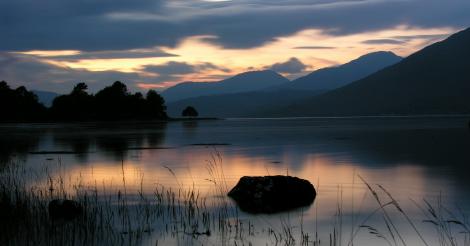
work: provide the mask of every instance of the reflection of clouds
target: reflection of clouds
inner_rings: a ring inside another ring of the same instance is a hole
[[[206,168],[206,164],[215,148],[222,153],[226,180],[233,184],[243,175],[291,174],[306,178],[315,183],[320,179],[320,184],[332,188],[339,183],[350,183],[354,172],[363,176],[372,182],[391,186],[396,190],[405,191],[408,186],[411,192],[420,192],[441,185],[445,187],[449,185],[441,182],[448,179],[466,187],[463,172],[458,172],[456,177],[452,170],[463,167],[470,159],[467,153],[468,141],[468,133],[464,128],[454,128],[462,122],[458,119],[434,119],[430,122],[425,119],[402,118],[370,119],[321,119],[245,120],[205,121],[189,122],[174,122],[163,125],[155,124],[147,124],[134,126],[116,124],[97,127],[92,125],[78,126],[71,125],[46,127],[46,135],[41,127],[26,130],[22,128],[8,128],[6,138],[2,138],[4,145],[12,148],[1,148],[9,153],[21,153],[26,156],[28,151],[75,151],[78,155],[28,155],[28,163],[41,162],[47,157],[62,158],[64,167],[73,169],[67,173],[78,174],[80,169],[86,170],[100,168],[104,170],[119,169],[122,160],[132,168],[140,169],[143,173],[160,178],[166,182],[172,179],[162,166],[171,167],[184,184],[191,184],[190,175],[201,186],[210,184],[204,180],[209,178]],[[193,144],[211,143],[230,144],[225,146],[193,146]],[[446,172],[432,171],[441,169],[446,166]],[[173,149],[158,149],[162,147],[176,147]],[[113,172],[103,170],[104,174]],[[111,175],[114,179],[120,176]]]
[[[26,166],[42,170],[48,168],[48,174],[53,177],[62,176],[67,190],[72,195],[76,190],[74,185],[79,183],[88,188],[95,188],[115,195],[117,190],[123,190],[123,175],[126,181],[126,189],[129,194],[137,194],[141,187],[145,193],[151,195],[156,187],[187,188],[193,185],[200,191],[202,196],[213,196],[214,185],[206,179],[212,178],[207,169],[207,162],[215,151],[213,146],[192,146],[191,144],[209,142],[231,144],[216,147],[223,159],[222,165],[228,187],[232,187],[243,175],[266,175],[289,174],[310,180],[319,192],[313,206],[303,211],[304,229],[313,233],[317,219],[320,225],[319,232],[329,233],[339,201],[343,201],[343,224],[349,229],[353,210],[356,223],[371,213],[377,206],[365,187],[356,175],[362,175],[374,188],[376,184],[381,184],[397,199],[412,219],[420,222],[423,217],[410,198],[421,204],[421,198],[427,198],[432,202],[440,195],[446,204],[467,206],[468,184],[467,172],[458,165],[468,163],[468,130],[462,126],[467,120],[442,118],[425,119],[405,118],[385,118],[349,119],[320,118],[308,119],[197,121],[197,127],[180,122],[167,123],[165,128],[153,124],[129,127],[124,125],[108,126],[104,128],[70,128],[53,127],[43,136],[41,127],[35,128],[37,138],[31,138],[33,145],[42,148],[74,148],[72,144],[77,141],[80,150],[81,141],[91,149],[85,164],[75,155],[54,156],[54,161],[44,162],[45,155],[28,156]],[[277,216],[251,216],[241,213],[242,218],[249,218],[260,227],[269,224],[280,230],[280,218],[297,226],[301,216],[300,210]],[[411,246],[417,236],[410,233],[411,229],[400,220],[401,216],[390,207],[390,213]],[[356,245],[381,245],[383,241],[374,241],[367,232],[361,232]],[[34,184],[47,187],[47,173],[38,177],[29,173]],[[28,137],[34,136],[34,130],[30,131],[20,128],[15,138],[11,137],[11,145],[27,132]],[[384,229],[382,218],[379,213],[367,223]],[[147,149],[138,147],[158,147],[174,145],[174,149]],[[126,150],[125,152],[114,152],[107,149]],[[123,166],[116,156],[123,157]],[[56,163],[57,158],[63,159],[61,164]],[[163,166],[170,167],[174,175]]]
[[[13,160],[20,160],[25,159],[29,151],[33,151],[43,144],[45,136],[48,132],[40,129],[30,128],[27,127],[22,129],[20,127],[20,132],[18,132],[18,128],[14,126],[9,126],[4,124],[4,125],[0,127],[0,170],[2,169],[2,165],[5,165]]]
[[[54,144],[49,151],[62,150],[66,150],[75,152],[76,159],[84,164],[88,163],[88,157],[93,153],[97,152],[101,155],[117,161],[125,160],[128,156],[130,151],[146,148],[158,148],[167,146],[160,146],[164,143],[166,123],[159,123],[151,124],[151,128],[147,125],[128,125],[124,122],[123,126],[112,124],[97,126],[80,125],[67,127],[59,127],[55,129],[50,129],[49,133],[53,140]]]
[[[451,190],[445,183],[437,182],[426,177],[425,168],[405,164],[401,166],[372,169],[344,161],[339,165],[334,156],[310,155],[305,158],[302,163],[297,163],[297,169],[288,168],[292,160],[288,154],[282,160],[282,164],[273,163],[266,159],[234,153],[230,154],[224,149],[219,149],[224,159],[223,166],[229,188],[233,186],[242,175],[268,175],[289,174],[310,180],[317,187],[318,195],[313,207],[304,211],[303,219],[306,227],[312,226],[315,220],[329,225],[337,208],[338,202],[341,198],[344,204],[343,211],[345,218],[349,218],[351,200],[355,201],[354,211],[357,218],[363,218],[369,215],[377,206],[365,187],[357,177],[353,182],[353,174],[359,174],[373,185],[377,183],[389,189],[394,196],[413,218],[420,214],[408,198],[413,198],[418,200],[423,197],[431,198],[439,193],[438,189]],[[142,187],[144,192],[151,195],[155,189],[161,185],[174,190],[181,188],[187,189],[193,186],[204,196],[213,194],[213,184],[205,179],[211,178],[206,168],[206,160],[210,159],[211,148],[197,147],[186,147],[181,149],[161,150],[140,150],[141,158],[139,162],[125,161],[122,167],[114,161],[91,161],[88,166],[63,165],[60,172],[51,172],[52,177],[60,173],[66,182],[65,186],[72,195],[75,190],[73,184],[80,183],[86,187],[97,187],[101,193],[105,189],[110,195],[124,189],[123,182],[123,174],[125,179],[127,194],[136,194]],[[300,212],[293,212],[282,216],[289,216],[295,221]],[[275,224],[279,217],[267,217],[263,221],[267,220]],[[368,223],[380,223],[382,218],[372,218]],[[47,179],[35,183],[41,185],[47,185]],[[175,176],[166,169],[164,165],[169,166]],[[451,197],[453,193],[447,193],[446,197]]]

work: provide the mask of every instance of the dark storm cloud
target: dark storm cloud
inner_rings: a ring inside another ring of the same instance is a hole
[[[302,63],[298,58],[293,57],[288,60],[289,61],[284,62],[276,63],[266,68],[274,71],[280,73],[295,74],[303,72],[308,68],[308,66]]]
[[[102,50],[124,50],[149,47],[158,45],[174,46],[183,38],[192,35],[214,35],[211,41],[227,48],[244,48],[257,46],[282,36],[286,36],[307,28],[318,28],[331,35],[341,35],[388,28],[403,24],[418,27],[447,27],[462,28],[470,23],[470,1],[466,0],[386,0],[367,0],[359,1],[335,0],[331,1],[317,0],[274,0],[270,1],[250,0],[231,1],[220,3],[187,0],[183,1],[139,0],[81,0],[5,0],[0,2],[0,32],[2,36],[0,50],[63,49],[71,49],[91,51]]]
[[[402,44],[406,42],[407,41],[392,39],[370,39],[372,40],[366,40],[361,42],[364,44],[368,44],[372,45],[377,44]]]
[[[78,0],[5,0],[0,2],[0,31],[3,39],[0,45],[0,50],[61,49],[96,50],[105,50],[122,49],[141,46],[131,40],[135,38],[144,38],[148,29],[141,29],[143,25],[137,26],[133,25],[121,26],[117,23],[106,20],[105,15],[109,13],[123,11],[137,12],[148,11],[158,12],[162,5],[160,0]],[[137,36],[130,36],[131,32],[141,33]],[[132,28],[141,30],[139,31],[133,30]]]

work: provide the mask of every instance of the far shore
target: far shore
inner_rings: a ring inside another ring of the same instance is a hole
[[[0,121],[0,125],[11,124],[103,124],[130,123],[134,124],[157,123],[179,122],[200,121],[214,121],[231,119],[236,120],[281,120],[304,119],[376,119],[381,118],[385,119],[387,118],[391,119],[396,118],[447,118],[465,118],[470,117],[470,114],[430,114],[400,115],[392,115],[388,114],[386,115],[353,115],[337,116],[333,115],[329,116],[309,116],[287,117],[170,117],[166,119],[150,119],[146,120],[141,119],[117,120],[87,120],[75,121],[71,120],[67,121],[63,120],[45,120],[23,121]]]
[[[100,124],[107,123],[105,124],[128,123],[138,124],[143,123],[160,123],[175,122],[198,121],[206,121],[221,120],[225,120],[225,118],[209,117],[178,117],[176,118],[161,119],[139,120],[131,120],[133,119],[125,120],[94,120],[72,121],[74,120],[66,121],[43,120],[29,121],[0,121],[0,125],[5,124]]]

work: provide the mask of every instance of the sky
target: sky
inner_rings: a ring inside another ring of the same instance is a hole
[[[92,92],[119,80],[127,84],[131,91],[162,90],[183,81],[217,81],[245,71],[270,69],[292,79],[324,67],[339,65],[365,54],[376,51],[391,51],[401,56],[406,56],[430,44],[444,39],[453,33],[470,26],[470,0],[165,0],[0,0],[0,80],[6,80],[13,88],[24,84],[27,88],[66,93],[78,82],[86,82]]]

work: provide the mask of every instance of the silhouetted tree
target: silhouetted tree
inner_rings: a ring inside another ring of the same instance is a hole
[[[190,106],[187,106],[182,112],[182,116],[187,117],[197,117],[199,115],[197,111],[194,107]]]
[[[164,98],[155,91],[153,90],[149,90],[146,95],[147,104],[148,110],[149,115],[153,118],[167,118],[165,102]]]
[[[87,94],[86,90],[88,89],[88,85],[87,87],[86,83],[80,82],[82,83],[78,83],[73,89],[71,94],[76,95],[80,95]]]
[[[53,102],[51,109],[52,114],[55,119],[64,120],[86,120],[92,118],[94,114],[93,109],[93,96],[89,95],[86,91],[89,87],[83,82],[75,85],[75,86],[69,94],[56,97]]]
[[[44,106],[38,102],[37,96],[33,93],[29,91],[23,86],[21,86],[13,90],[9,86],[6,81],[0,81],[0,121],[27,121],[38,120],[44,117],[45,111],[46,110]]]
[[[167,117],[163,98],[154,91],[150,90],[144,99],[143,93],[138,92],[134,94],[129,92],[126,85],[120,81],[116,81],[111,85],[97,92],[92,98],[92,104],[90,108],[91,116],[90,118],[94,120],[133,120],[156,119],[166,119]],[[87,88],[84,83],[79,83],[74,89],[70,95],[88,95],[85,91]]]
[[[0,121],[28,120],[47,119],[48,115],[50,120],[70,121],[111,120],[137,120],[160,119],[167,119],[166,108],[164,100],[157,92],[152,90],[148,91],[145,97],[142,93],[138,92],[134,94],[128,92],[127,86],[123,83],[119,81],[114,82],[111,86],[106,87],[93,95],[87,92],[88,86],[83,82],[76,84],[69,94],[56,97],[53,102],[52,106],[48,112],[42,104],[38,103],[37,96],[23,87],[19,87],[14,90],[10,88],[6,82],[2,81],[0,84],[0,104],[1,114]]]
[[[96,109],[98,112],[98,117],[103,120],[107,120],[130,119],[134,112],[130,104],[132,100],[130,100],[126,85],[119,81],[115,81],[112,85],[107,87],[97,92],[95,96],[96,104]]]

